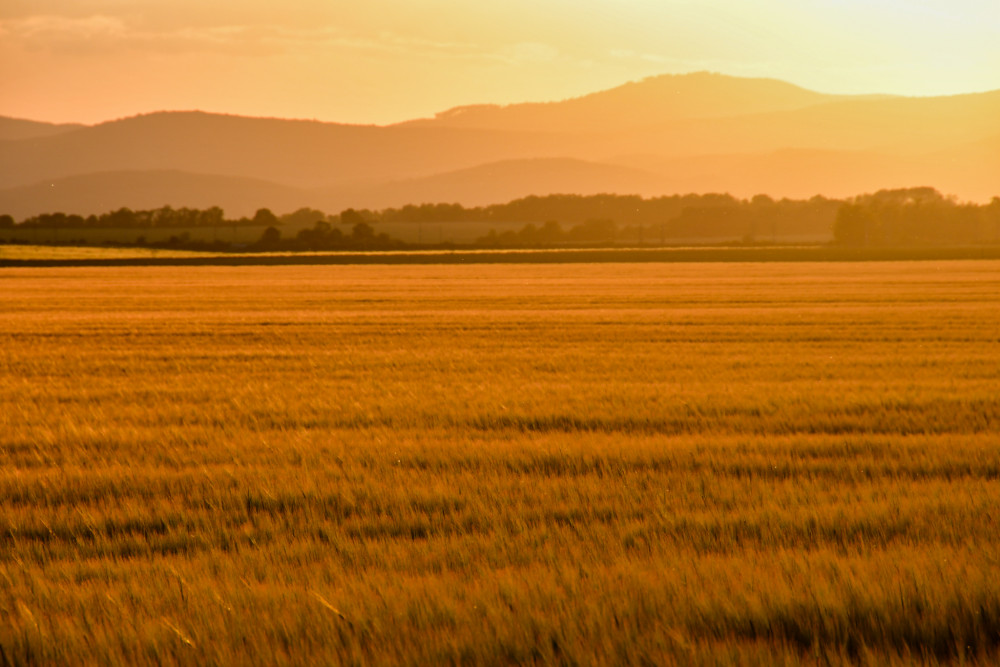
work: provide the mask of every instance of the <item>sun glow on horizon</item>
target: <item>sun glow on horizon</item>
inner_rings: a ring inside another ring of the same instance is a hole
[[[157,110],[192,109],[248,115],[380,124],[427,116],[463,104],[560,100],[659,74],[711,71],[737,76],[776,78],[819,92],[939,95],[1000,89],[1000,4],[983,0],[949,1],[770,0],[751,4],[733,0],[589,2],[515,0],[501,5],[438,0],[382,0],[344,9],[319,0],[293,0],[278,7],[260,0],[225,6],[194,1],[22,0],[0,10],[0,114],[48,121],[93,123]]]

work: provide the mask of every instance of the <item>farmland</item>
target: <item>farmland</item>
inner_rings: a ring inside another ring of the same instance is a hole
[[[996,662],[1000,645],[1000,261],[395,265],[7,268],[0,274],[0,663],[326,664],[799,664]]]

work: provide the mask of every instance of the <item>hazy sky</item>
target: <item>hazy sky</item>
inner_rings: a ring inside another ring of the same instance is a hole
[[[1000,0],[512,0],[484,2],[471,0],[0,0],[0,114],[42,120],[96,122],[162,109],[196,109],[250,115],[306,118],[350,122],[383,123],[428,115],[459,104],[563,99],[656,74],[707,70],[736,75],[774,77],[825,92],[883,92],[916,95],[941,94],[1000,89]]]

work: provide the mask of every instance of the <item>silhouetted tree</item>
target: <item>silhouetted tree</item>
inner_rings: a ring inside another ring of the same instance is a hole
[[[366,224],[364,217],[359,212],[352,208],[348,208],[340,213],[339,219],[342,224],[349,226],[353,228],[359,224]]]
[[[325,213],[318,210],[305,207],[297,210],[290,214],[287,214],[281,217],[281,222],[290,225],[305,225],[312,224],[318,221],[325,221],[327,217]]]
[[[252,220],[253,224],[262,226],[275,227],[280,224],[278,217],[271,211],[267,208],[262,208],[257,210]]]
[[[222,225],[224,221],[224,211],[219,207],[211,207],[211,208],[201,211],[198,217],[198,225],[209,227]]]
[[[272,248],[278,245],[281,240],[281,232],[276,226],[269,226],[263,232],[259,241],[259,245],[268,248]]]
[[[375,232],[372,226],[362,220],[353,225],[351,235],[353,240],[358,241],[369,241],[375,238]]]
[[[126,208],[122,208],[111,213],[106,217],[106,221],[109,227],[134,227],[136,220],[134,212],[130,209]]]
[[[869,244],[869,237],[874,227],[874,221],[872,215],[864,206],[857,204],[843,204],[837,214],[833,229],[835,242],[843,245],[856,246],[864,246]]]

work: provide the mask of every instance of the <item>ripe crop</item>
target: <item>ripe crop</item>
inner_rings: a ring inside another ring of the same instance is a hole
[[[1000,626],[1000,261],[850,263],[638,264],[1,269],[0,277],[0,662],[217,664],[666,663],[924,663],[997,660]]]

